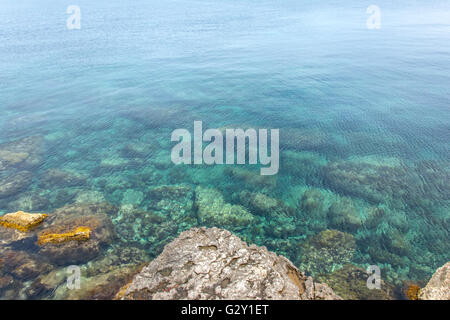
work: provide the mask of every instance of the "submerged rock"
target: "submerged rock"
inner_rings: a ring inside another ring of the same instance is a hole
[[[328,286],[314,282],[311,277],[307,277],[302,273],[286,258],[269,251],[264,247],[250,246],[228,231],[216,228],[194,228],[180,234],[180,236],[166,246],[161,254],[134,277],[133,281],[122,290],[119,298],[126,299],[203,299],[299,299],[303,300],[322,299],[341,299]]]
[[[436,271],[428,283],[424,288],[420,290],[419,297],[420,300],[450,300],[450,262],[447,262],[445,265],[438,269]]]
[[[197,214],[200,224],[210,226],[239,227],[246,226],[252,223],[254,219],[253,215],[240,205],[234,205],[225,202],[221,193],[215,189],[204,188],[199,186],[195,191],[195,203],[198,210]]]
[[[51,206],[50,200],[46,197],[38,193],[32,192],[28,192],[19,195],[14,201],[8,201],[7,208],[12,211],[17,210],[17,208],[27,211],[39,211],[46,210]]]
[[[1,150],[0,148],[0,170],[4,170],[10,168],[8,167],[13,167],[18,165],[27,159],[29,155],[26,153],[20,152],[20,153],[8,151],[9,150]]]
[[[354,237],[350,234],[338,231],[339,230],[325,230],[307,239],[300,247],[301,252],[299,262],[300,268],[305,271],[313,275],[330,273],[341,268],[346,264],[351,263],[356,247],[356,243]]]
[[[154,212],[142,211],[132,205],[122,205],[118,213],[114,218],[114,225],[120,239],[126,243],[143,248],[153,255],[160,253],[165,245],[175,237],[180,227],[176,221],[167,216]]]
[[[2,272],[7,273],[20,280],[29,280],[33,279],[38,276],[51,270],[51,266],[47,263],[38,258],[23,251],[8,250],[2,253],[2,262],[1,266]]]
[[[57,210],[52,214],[46,227],[38,236],[38,243],[40,247],[39,253],[47,258],[52,262],[59,265],[63,265],[86,262],[94,258],[100,254],[102,248],[110,244],[115,236],[113,226],[110,218],[107,212],[114,211],[114,207],[107,204],[99,204],[83,205],[70,205]]]
[[[83,226],[79,226],[74,228],[74,229],[64,233],[49,233],[48,231],[44,231],[38,238],[38,244],[41,245],[50,244],[48,243],[58,244],[70,241],[85,241],[89,240],[90,236],[92,230],[88,227]]]
[[[277,214],[282,214],[288,216],[295,216],[295,209],[288,206],[281,201],[277,199],[273,198],[261,193],[254,193],[245,190],[239,193],[239,199],[242,204],[248,208],[253,212],[257,214],[269,216]]]
[[[132,166],[133,161],[126,159],[122,158],[118,156],[112,156],[110,157],[101,159],[99,166],[96,170],[97,174],[104,174],[109,173],[116,170],[123,170],[127,168],[128,166]]]
[[[123,197],[121,203],[123,204],[127,204],[138,205],[143,201],[144,195],[142,191],[132,189],[128,189],[123,193]]]
[[[35,278],[33,282],[27,286],[25,292],[27,299],[55,299],[59,300],[63,299],[68,300],[76,299],[80,300],[93,299],[112,299],[120,288],[127,283],[131,281],[133,276],[144,266],[144,262],[148,262],[150,259],[144,251],[127,245],[123,246],[112,246],[101,256],[97,259],[90,261],[86,264],[80,266],[80,289],[74,290],[67,287],[67,278],[70,274],[68,267],[61,267],[53,268],[50,272],[42,274]]]
[[[43,138],[39,136],[30,136],[17,140],[0,144],[0,171],[16,167],[25,168],[33,167],[38,165],[42,162],[41,155],[41,150],[43,142]]]
[[[278,238],[285,238],[297,234],[302,233],[298,227],[296,216],[296,212],[294,208],[288,206],[282,201],[257,192],[251,192],[244,190],[237,195],[240,202],[253,213],[256,215],[257,222],[253,225],[254,229],[252,231],[253,234],[261,234],[257,230],[261,228],[267,236]]]
[[[327,204],[328,200],[325,193],[321,189],[312,188],[304,191],[302,196],[298,202],[299,214],[302,219],[309,230],[315,231],[319,231],[323,230],[327,228],[326,214]]]
[[[183,185],[163,185],[148,190],[147,198],[150,200],[150,208],[163,213],[179,223],[183,223],[184,222],[192,224],[197,223],[197,220],[193,218],[194,204],[194,191],[191,186]]]
[[[31,183],[32,176],[31,172],[27,171],[22,171],[17,173],[13,174],[1,179],[0,184],[0,198],[4,198],[9,197],[18,193],[29,187]]]
[[[233,166],[225,167],[225,173],[232,178],[241,181],[247,185],[247,187],[252,187],[259,190],[264,189],[274,189],[277,185],[277,177],[273,175],[260,175],[259,171],[252,171],[237,167]]]
[[[328,222],[330,227],[346,232],[356,232],[362,225],[362,221],[351,199],[347,198],[341,198],[340,200],[333,203],[328,210],[327,217]]]
[[[12,245],[28,243],[32,243],[35,236],[35,232],[23,232],[19,231],[16,229],[0,227],[0,255],[4,249]]]
[[[383,161],[375,162],[363,158],[358,161],[354,160],[335,162],[329,164],[323,168],[322,173],[326,184],[334,190],[344,194],[363,198],[371,202],[378,203],[385,202],[390,199],[406,199],[413,196],[423,196],[423,193],[419,191],[422,184],[414,174],[413,172],[408,172],[405,167],[395,162]],[[414,185],[417,190],[412,189]]]
[[[197,225],[197,219],[194,207],[194,191],[192,187],[181,185],[164,185],[156,187],[150,188],[146,194],[143,203],[146,204],[146,210],[139,209],[135,204],[123,204],[113,219],[119,237],[126,243],[145,248],[150,253],[154,256],[160,253],[165,245],[176,237],[181,232]]]
[[[81,204],[86,203],[92,204],[97,203],[103,203],[107,202],[102,192],[94,190],[82,190],[76,194],[74,201]]]
[[[14,283],[14,279],[11,276],[7,275],[1,275],[0,278],[0,293],[3,293],[3,291],[8,289],[11,288]]]
[[[280,161],[281,162],[280,167],[283,172],[287,172],[291,177],[295,177],[296,181],[303,182],[308,185],[321,185],[321,178],[320,174],[322,167],[327,164],[327,160],[321,155],[317,153],[305,151],[300,152],[287,150],[281,150]]]
[[[157,140],[156,139],[150,143],[134,142],[136,143],[129,143],[122,147],[120,151],[121,151],[121,155],[125,158],[129,159],[138,158],[148,158],[159,150],[160,146]]]
[[[131,281],[133,276],[140,270],[140,266],[135,266],[119,266],[106,273],[103,273],[95,276],[82,279],[83,284],[79,290],[67,290],[64,299],[70,300],[112,300],[123,285]]]

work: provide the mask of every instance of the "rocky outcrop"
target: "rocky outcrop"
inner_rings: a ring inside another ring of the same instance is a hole
[[[297,265],[303,270],[314,276],[321,274],[327,274],[339,269],[352,261],[356,247],[356,243],[353,235],[336,230],[328,230],[328,229],[306,239],[305,242],[300,245],[300,251]]]
[[[269,251],[264,247],[250,246],[228,231],[216,228],[193,228],[180,234],[180,236],[166,246],[161,254],[141,271],[126,288],[122,289],[118,298],[127,299],[223,299],[298,299],[302,300],[325,299],[341,299],[326,285],[315,282],[311,277],[307,277],[302,273],[286,258]]]
[[[4,216],[0,217],[0,226],[10,228],[16,229],[23,232],[27,231],[36,226],[40,224],[47,216],[47,214],[34,213],[28,213],[21,211],[17,211],[17,212],[5,214]]]
[[[40,184],[44,187],[51,189],[57,187],[72,187],[82,185],[86,182],[87,177],[79,173],[66,170],[56,169],[47,170],[40,180]]]
[[[419,297],[420,300],[450,300],[450,262],[448,262],[436,271],[428,283],[424,288],[420,290]]]

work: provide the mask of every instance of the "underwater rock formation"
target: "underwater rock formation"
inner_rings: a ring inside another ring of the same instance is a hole
[[[35,227],[44,221],[48,214],[32,213],[28,213],[21,211],[17,211],[17,212],[5,214],[5,215],[0,217],[0,226],[10,228],[16,229],[20,231],[25,232]]]
[[[44,221],[47,217],[47,214],[37,214],[39,213],[32,214],[20,211],[17,212],[9,213],[0,217],[0,261],[7,252],[12,250],[15,251],[33,248],[35,246],[36,234],[40,229],[44,223]],[[0,270],[1,272],[1,265]]]
[[[342,269],[337,270],[330,274],[324,275],[320,275],[316,277],[317,280],[327,284],[329,286],[340,296],[344,299],[351,300],[393,300],[399,298],[395,292],[395,287],[382,281],[381,282],[381,289],[369,289],[367,286],[367,281],[370,275],[365,270],[349,264],[344,266]]]
[[[17,166],[17,165],[21,163],[28,158],[28,154],[26,153],[21,152],[21,153],[12,152],[8,150],[0,149],[0,170],[5,170],[11,167]]]
[[[195,189],[195,204],[198,210],[197,214],[200,225],[211,226],[222,226],[233,229],[233,227],[241,227],[246,226],[252,223],[254,219],[253,215],[240,205],[234,205],[225,202],[221,193],[216,189],[204,188],[200,186]]]
[[[419,297],[420,300],[450,300],[450,262],[447,262],[445,265],[438,269],[436,271],[428,283],[424,288],[420,290]]]
[[[99,165],[95,170],[95,174],[107,174],[112,172],[121,170],[125,170],[129,167],[132,167],[139,163],[136,163],[137,159],[135,160],[126,159],[119,157],[121,156],[115,155],[117,156],[112,156],[108,158],[101,159]]]
[[[12,289],[12,288],[16,282],[13,277],[12,277],[8,275],[0,275],[0,293],[3,297],[5,295],[5,291]]]
[[[315,231],[320,231],[327,228],[326,217],[326,211],[327,207],[326,202],[326,196],[321,192],[323,191],[315,188],[307,189],[299,200],[298,206],[300,210],[300,215],[308,226],[308,229]]]
[[[268,196],[264,194],[260,193],[253,193],[245,190],[239,193],[239,199],[242,204],[251,210],[255,214],[270,216],[276,213],[284,214],[288,216],[295,216],[295,209],[288,206],[279,200]]]
[[[132,245],[141,246],[151,252],[161,251],[163,246],[168,242],[171,236],[174,237],[178,229],[178,225],[174,221],[170,221],[170,218],[156,212],[143,211],[132,205],[122,205],[117,214],[113,219],[116,231],[121,240]]]
[[[106,252],[104,256],[90,262],[83,266],[81,272],[82,280],[82,285],[79,290],[67,290],[64,285],[59,287],[55,295],[56,298],[74,300],[72,299],[107,300],[113,299],[122,286],[130,282],[134,276],[139,272],[150,259],[144,251],[134,247],[124,246],[121,244],[112,248]]]
[[[148,210],[139,209],[136,205],[130,204],[123,204],[113,219],[118,234],[122,241],[137,246],[144,248],[156,256],[160,253],[165,245],[173,239],[181,232],[188,229],[193,226],[197,225],[197,219],[194,207],[194,191],[192,187],[184,185],[164,185],[148,189],[143,202]]]
[[[168,215],[179,224],[184,223],[192,224],[197,222],[190,213],[194,210],[194,191],[192,187],[187,185],[164,185],[148,189],[147,198],[150,202],[150,208]]]
[[[5,198],[14,195],[27,188],[28,188],[32,181],[32,176],[31,172],[27,171],[21,171],[19,172],[0,179],[0,198]]]
[[[247,187],[252,187],[257,190],[266,189],[271,189],[275,188],[277,184],[277,180],[276,176],[272,175],[268,176],[260,175],[259,171],[252,171],[233,166],[227,166],[224,171],[228,176],[234,179],[241,181],[247,185]]]
[[[40,234],[38,240],[38,244],[41,245],[50,244],[48,243],[58,244],[70,241],[85,241],[89,240],[92,231],[89,227],[81,226],[77,226],[79,227],[74,227],[74,229],[67,232],[61,233],[50,233],[49,231],[45,231]]]
[[[300,204],[300,209],[304,212],[318,220],[324,217],[325,210],[324,206],[324,202],[325,198],[321,191],[317,189],[307,189],[303,194],[299,202]]]
[[[295,209],[286,205],[286,204],[279,200],[258,192],[251,192],[244,190],[238,194],[239,202],[256,215],[257,222],[253,226],[255,231],[262,228],[264,230],[265,234],[271,237],[282,238],[300,233],[301,233],[297,225],[296,213]]]
[[[71,290],[67,285],[68,269],[64,267],[53,268],[50,272],[40,274],[25,288],[24,293],[28,299],[44,299],[48,298],[69,300],[80,299],[84,300],[89,299],[113,299],[119,289],[127,283],[131,281],[133,276],[144,266],[144,262],[148,262],[150,259],[145,252],[136,248],[121,243],[110,248],[101,256],[83,265],[80,265],[80,288],[76,290]]]
[[[166,246],[161,254],[134,277],[133,281],[122,290],[118,298],[127,299],[226,299],[300,299],[304,300],[321,299],[341,299],[329,287],[323,284],[314,282],[312,278],[304,275],[287,259],[268,251],[265,247],[249,246],[237,237],[228,231],[216,228],[194,228],[180,234],[180,236]]]
[[[86,182],[87,177],[79,173],[66,170],[56,169],[49,169],[44,173],[42,178],[40,179],[40,183],[43,187],[48,188],[54,188],[55,186],[60,187],[70,187],[82,185]]]
[[[420,186],[428,199],[430,199],[442,201],[448,205],[449,201],[450,191],[450,184],[447,182],[450,181],[450,163],[448,160],[445,162],[427,160],[425,161],[421,161],[417,163],[414,169],[420,177],[424,183]],[[433,201],[425,201],[424,205],[428,208],[434,204]],[[416,198],[415,200],[420,202],[417,204],[421,206],[420,199]]]
[[[51,216],[45,228],[38,236],[38,243],[40,247],[39,253],[47,258],[52,262],[59,265],[65,265],[86,262],[96,257],[100,253],[101,249],[111,243],[115,236],[113,226],[110,218],[107,213],[115,210],[114,207],[107,204],[78,204],[67,206],[56,210]],[[89,235],[86,237],[86,230],[89,230]],[[79,232],[81,227],[83,232]]]
[[[43,142],[43,138],[39,136],[30,136],[17,140],[0,144],[0,171],[9,169],[14,168],[30,168],[39,165],[42,161],[41,155]]]
[[[112,300],[123,285],[131,281],[133,277],[142,267],[133,265],[130,266],[119,266],[105,273],[103,273],[90,277],[84,279],[84,285],[78,290],[73,290],[67,291],[67,295],[63,299],[72,300]]]
[[[361,197],[375,203],[383,202],[394,197],[401,198],[407,195],[410,188],[411,178],[403,167],[397,164],[385,163],[374,163],[363,159],[360,161],[348,161],[334,162],[325,166],[322,173],[326,183],[328,185],[335,190],[351,196]]]
[[[326,230],[308,238],[300,247],[299,264],[300,269],[314,276],[318,274],[325,274],[330,273],[338,269],[351,262],[356,248],[355,238],[350,234],[335,230]]]
[[[40,211],[48,209],[51,205],[50,200],[46,197],[38,193],[32,192],[26,192],[20,194],[16,199],[7,203],[7,208],[12,211],[17,210],[17,208],[27,211]]]
[[[34,232],[22,232],[15,229],[9,228],[0,227],[0,253],[6,248],[11,246],[12,245],[19,244],[29,241],[33,242],[33,237],[36,237],[35,236]]]
[[[129,159],[142,158],[148,158],[155,153],[160,150],[160,145],[156,139],[150,143],[145,143],[139,142],[133,143],[129,143],[122,147],[120,151],[121,151],[121,155],[125,158]]]
[[[38,259],[39,258],[22,251],[8,250],[2,253],[2,257],[1,272],[11,275],[18,279],[23,280],[28,280],[33,279],[44,273],[49,272],[51,268],[50,264]]]
[[[321,176],[320,174],[323,166],[327,165],[327,161],[324,156],[317,153],[306,151],[301,152],[288,150],[281,150],[280,161],[281,162],[280,167],[283,172],[289,173],[290,176],[294,177],[296,182],[302,182],[309,185],[321,185]]]
[[[102,192],[94,190],[80,190],[82,191],[76,193],[76,196],[74,196],[74,202],[77,203],[83,204],[84,203],[88,203],[92,204],[96,203],[100,204],[106,202],[105,198]]]

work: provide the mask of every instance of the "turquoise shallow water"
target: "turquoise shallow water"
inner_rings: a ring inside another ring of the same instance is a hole
[[[88,261],[76,261],[80,265],[101,260],[115,248],[134,248],[150,258],[159,254],[163,246],[183,230],[199,225],[223,227],[291,259],[299,268],[313,275],[330,274],[349,262],[365,269],[369,265],[379,265],[385,280],[400,286],[403,280],[426,281],[436,268],[449,261],[450,185],[450,4],[446,1],[414,1],[379,1],[382,15],[381,30],[366,29],[366,5],[347,2],[273,1],[135,1],[131,4],[118,1],[78,1],[82,14],[81,30],[66,30],[66,7],[72,3],[50,1],[2,1],[0,8],[0,151],[13,152],[16,162],[1,156],[0,213],[17,211],[50,212],[71,204],[108,203],[116,207],[107,213],[118,236]],[[280,172],[274,177],[261,177],[255,166],[175,166],[170,162],[171,132],[178,128],[192,129],[194,120],[202,120],[205,128],[280,128]],[[14,266],[1,275],[12,277],[17,285],[0,289],[4,298],[57,298],[54,289],[38,294],[27,290],[35,277],[19,277]],[[3,246],[2,252],[23,252],[40,262],[47,258],[40,248],[27,242]],[[70,259],[56,263],[50,259],[46,273],[73,263]],[[327,230],[338,230],[331,240],[316,241]],[[128,259],[111,265],[132,264],[134,257]],[[5,185],[12,180],[17,189]]]

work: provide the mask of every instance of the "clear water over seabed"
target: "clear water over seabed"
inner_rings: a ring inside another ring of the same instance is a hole
[[[50,281],[69,264],[79,264],[91,278],[153,259],[180,232],[194,226],[215,226],[230,230],[246,240],[287,256],[302,270],[314,276],[330,275],[349,263],[365,269],[369,265],[379,265],[384,280],[399,286],[406,280],[426,281],[437,268],[450,260],[450,3],[446,1],[376,1],[382,12],[381,30],[367,30],[366,4],[355,4],[351,1],[201,1],[76,1],[82,12],[81,30],[66,30],[68,2],[3,0],[0,6],[0,164],[0,213],[19,211],[52,213],[56,216],[106,213],[117,236],[75,259],[76,249],[54,261],[51,250],[41,248],[32,240],[0,243],[0,259],[14,261],[0,271],[0,279],[11,279],[12,285],[0,285],[1,298],[68,298],[63,279]],[[194,120],[202,120],[204,128],[280,128],[280,170],[277,176],[261,177],[256,166],[173,165],[170,160],[171,132],[178,127],[192,130]],[[36,266],[24,276],[22,267],[31,259]]]

